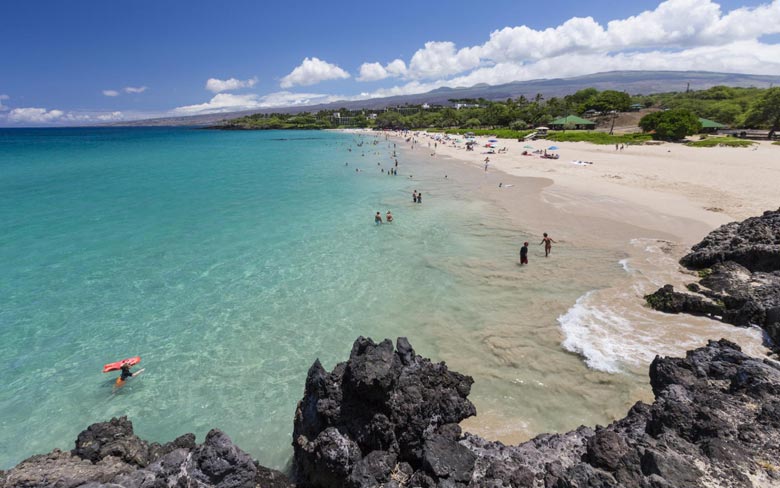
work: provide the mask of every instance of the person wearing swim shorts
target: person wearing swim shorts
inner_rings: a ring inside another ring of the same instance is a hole
[[[524,241],[523,245],[520,250],[520,264],[523,265],[528,264],[528,257],[527,259],[528,251],[528,247],[529,243]]]

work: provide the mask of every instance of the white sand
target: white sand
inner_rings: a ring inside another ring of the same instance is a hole
[[[655,145],[627,146],[620,152],[613,147],[584,143],[559,143],[546,140],[527,142],[499,139],[498,148],[508,147],[508,153],[485,154],[488,137],[477,137],[479,147],[472,152],[464,149],[461,143],[454,147],[447,144],[438,144],[435,157],[447,156],[481,167],[486,156],[490,158],[488,172],[497,170],[511,175],[552,179],[554,183],[546,192],[566,192],[616,200],[615,210],[619,210],[619,201],[647,207],[656,213],[693,219],[713,227],[732,220],[740,220],[780,206],[780,147],[763,141],[752,148],[698,148],[670,143]],[[556,160],[521,155],[526,144],[539,150],[558,145],[560,158]],[[420,149],[426,149],[432,135],[420,134]],[[571,161],[588,161],[594,164],[576,165]]]

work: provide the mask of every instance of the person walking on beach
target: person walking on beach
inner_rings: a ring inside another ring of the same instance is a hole
[[[543,238],[539,245],[544,244],[545,248],[545,257],[548,257],[551,251],[552,243],[553,243],[557,242],[550,237],[549,237],[547,233],[543,233]]]
[[[524,241],[523,245],[520,250],[520,263],[521,265],[528,264],[528,257],[527,259],[528,251],[528,247],[529,243]]]
[[[489,161],[489,157],[486,157],[484,161],[484,171],[487,172]]]
[[[375,219],[375,224],[378,225],[382,224],[382,218],[380,212],[376,212]]]

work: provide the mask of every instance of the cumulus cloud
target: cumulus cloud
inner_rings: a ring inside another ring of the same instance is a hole
[[[242,88],[246,88],[253,87],[257,82],[257,78],[254,78],[246,80],[241,80],[234,78],[223,80],[215,78],[211,78],[207,80],[206,89],[215,93],[234,90]]]
[[[6,106],[1,103],[5,100],[11,99],[10,98],[8,95],[4,94],[0,94],[0,112],[6,111],[10,108]]]
[[[283,88],[290,88],[297,85],[304,86],[312,85],[323,81],[337,79],[345,79],[351,77],[346,71],[334,64],[332,64],[314,57],[310,58],[306,57],[303,62],[290,73],[281,79],[280,86]]]
[[[265,108],[313,105],[321,103],[327,103],[348,98],[342,96],[312,93],[298,93],[286,91],[281,91],[261,96],[254,94],[241,94],[219,93],[206,103],[178,107],[173,110],[173,115],[197,115],[215,113],[222,113]]]
[[[469,72],[474,74],[522,72],[531,64],[546,65],[545,61],[551,58],[570,55],[600,55],[602,60],[617,59],[643,59],[642,52],[655,51],[667,55],[670,61],[668,69],[673,69],[679,54],[698,48],[731,46],[736,43],[756,41],[763,36],[780,33],[780,0],[776,0],[753,8],[744,7],[723,13],[719,4],[709,0],[666,0],[655,8],[627,18],[613,20],[603,26],[590,17],[570,19],[557,26],[544,29],[533,29],[524,25],[505,28],[492,32],[483,44],[458,49],[452,41],[429,41],[411,57],[408,68],[400,71],[401,76],[414,80],[436,80]],[[375,80],[389,77],[388,70],[377,63],[365,63],[361,68],[361,79]],[[578,66],[559,66],[542,73],[543,77],[560,76],[569,69],[582,69],[582,62]],[[746,63],[736,57],[717,64],[746,70]],[[755,64],[750,64],[747,68],[750,72],[767,71]],[[604,71],[598,66],[592,66],[589,72]]]
[[[124,91],[129,94],[139,94],[145,92],[148,88],[147,86],[135,87],[131,87],[129,86],[124,88]]]
[[[396,59],[384,66],[377,62],[369,63],[363,63],[360,68],[360,74],[356,79],[359,81],[376,81],[391,77],[403,76],[408,71],[405,62],[400,59]]]
[[[23,123],[44,124],[53,122],[63,117],[66,114],[60,110],[48,110],[44,108],[39,108],[29,107],[27,108],[16,108],[10,111],[7,116],[7,120],[12,123]]]
[[[111,97],[115,97],[119,95],[119,92],[116,90],[103,90],[102,93],[104,96]]]

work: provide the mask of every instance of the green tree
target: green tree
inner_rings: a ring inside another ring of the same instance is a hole
[[[701,131],[701,124],[698,118],[693,112],[683,109],[674,109],[665,111],[652,113],[645,116],[640,120],[639,125],[644,132],[653,132],[653,138],[661,140],[679,140],[689,135],[695,134]]]
[[[763,127],[775,131],[780,130],[780,87],[776,87],[766,90],[754,103],[747,114],[746,121],[746,125],[750,127]]]
[[[392,110],[389,110],[382,113],[378,114],[375,121],[376,127],[384,129],[387,128],[398,128],[403,127],[403,118],[400,113]]]

